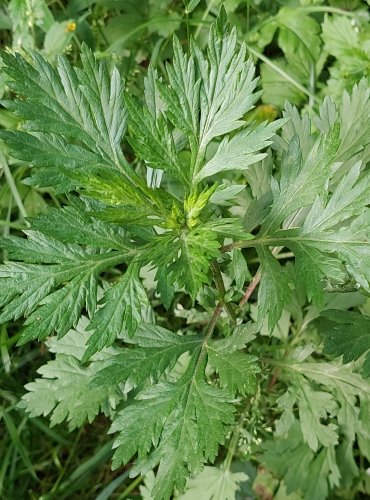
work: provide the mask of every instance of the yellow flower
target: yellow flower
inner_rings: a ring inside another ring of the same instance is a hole
[[[69,21],[66,26],[65,31],[69,33],[74,32],[76,29],[76,22],[70,21]]]

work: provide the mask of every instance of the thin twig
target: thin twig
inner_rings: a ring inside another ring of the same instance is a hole
[[[245,294],[241,300],[239,305],[242,306],[247,302],[258,284],[259,284],[261,277],[261,272],[260,268],[259,268],[246,290]]]

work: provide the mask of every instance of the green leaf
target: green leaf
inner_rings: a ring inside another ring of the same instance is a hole
[[[235,280],[235,285],[238,290],[241,290],[247,280],[251,281],[252,277],[249,270],[247,263],[240,249],[236,249],[232,251],[231,263],[228,265],[227,272],[231,279]]]
[[[324,41],[324,46],[327,53],[336,58],[336,60],[329,68],[331,78],[327,81],[326,93],[336,97],[340,97],[344,89],[351,90],[354,84],[358,83],[361,78],[367,79],[366,85],[368,86],[370,74],[369,69],[369,65],[370,57],[369,52],[366,48],[369,38],[368,30],[359,30],[357,23],[353,23],[352,20],[344,16],[326,16],[322,25],[322,37]]]
[[[217,256],[219,244],[216,239],[216,234],[204,228],[200,227],[190,232],[181,234],[179,239],[180,255],[174,263],[170,266],[170,270],[180,287],[184,287],[194,300],[202,284],[210,282],[207,274],[210,267],[211,260]]]
[[[221,387],[226,387],[231,395],[235,395],[238,393],[244,396],[247,394],[254,394],[256,387],[256,378],[255,374],[261,371],[256,363],[257,357],[239,352],[227,353],[221,353],[214,349],[215,344],[211,344],[208,349],[209,359],[211,364],[215,369],[219,376],[220,383]]]
[[[116,353],[113,349],[102,351],[97,358],[92,360],[88,366],[82,366],[80,356],[88,336],[82,327],[87,321],[82,321],[76,331],[70,331],[64,338],[53,345],[53,350],[56,354],[55,359],[42,366],[38,371],[42,376],[24,387],[29,391],[22,397],[19,406],[27,411],[32,417],[51,414],[51,425],[54,426],[67,419],[70,431],[82,425],[87,421],[91,423],[97,414],[101,411],[110,416],[122,396],[117,386],[112,385],[105,387],[90,387],[90,383],[98,371],[105,367],[106,360]],[[77,351],[77,355],[73,355],[72,351]]]
[[[158,381],[159,377],[167,370],[173,368],[175,363],[182,353],[192,351],[201,343],[202,337],[195,335],[190,335],[182,336],[160,327],[147,323],[139,326],[133,338],[126,341],[134,344],[133,348],[127,349],[110,359],[107,367],[97,374],[91,385],[96,386],[107,386],[117,384],[129,380],[137,386],[149,377],[151,377]]]
[[[275,439],[266,442],[263,447],[265,450],[263,457],[263,463],[280,478],[284,479],[286,486],[287,495],[298,490],[303,493],[305,500],[309,500],[313,498],[320,500],[324,500],[328,497],[329,487],[338,486],[340,477],[340,473],[335,458],[335,452],[333,447],[324,448],[315,456],[308,446],[301,441],[301,436],[296,424],[285,439]],[[316,481],[311,481],[314,476]],[[284,460],[280,459],[283,455]]]
[[[130,181],[117,171],[109,171],[97,170],[94,167],[86,168],[82,171],[78,171],[68,172],[69,179],[73,179],[74,183],[75,189],[81,192],[92,216],[109,221],[128,224],[153,225],[153,217],[160,224],[166,218],[167,212],[167,205],[173,204],[176,200],[168,194],[161,191],[152,189]]]
[[[340,137],[341,143],[336,155],[335,161],[342,163],[336,165],[334,174],[331,183],[335,187],[341,180],[352,168],[356,170],[358,162],[368,162],[368,154],[367,147],[369,143],[369,139],[367,131],[370,115],[369,109],[370,95],[370,91],[368,83],[364,78],[358,84],[354,86],[351,93],[343,92],[338,108],[330,98],[325,98],[324,102],[320,109],[320,116],[316,117],[315,121],[318,129],[325,132],[331,127],[333,123],[339,120],[340,126]]]
[[[254,68],[251,60],[245,62],[246,48],[244,44],[237,50],[237,36],[235,28],[229,32],[222,15],[218,21],[211,27],[208,44],[208,63],[194,43],[192,49],[195,61],[202,77],[201,99],[200,134],[199,147],[203,151],[212,139],[240,128],[244,123],[241,119],[253,106],[259,97],[259,93],[254,93],[257,81],[254,77]]]
[[[370,378],[370,318],[361,315],[355,312],[334,310],[328,310],[321,313],[321,315],[324,319],[320,331],[324,338],[325,346],[324,352],[335,357],[343,356],[343,362],[347,363],[358,360],[363,354],[367,353],[362,365],[362,373],[364,377]]]
[[[289,277],[285,270],[280,265],[268,248],[261,247],[258,252],[261,262],[261,279],[258,291],[258,321],[261,326],[265,318],[268,318],[268,327],[270,331],[274,328],[282,313],[284,306],[290,302],[291,298],[291,289],[289,285]]]
[[[121,144],[126,130],[127,114],[124,104],[122,80],[116,67],[110,76],[107,65],[103,60],[98,62],[87,47],[83,46],[81,56],[82,68],[73,68],[66,58],[59,57],[55,68],[36,52],[32,52],[27,60],[20,55],[4,54],[5,71],[11,78],[7,85],[24,98],[22,100],[4,101],[5,105],[25,121],[20,131],[1,130],[0,135],[6,142],[14,157],[30,162],[34,167],[46,167],[51,169],[48,181],[45,173],[39,174],[33,182],[44,186],[59,185],[62,179],[61,193],[78,187],[86,190],[86,194],[105,201],[113,200],[115,204],[130,205],[150,206],[155,211],[164,208],[156,193],[148,187],[127,162],[123,154]],[[118,194],[113,191],[118,184]],[[70,178],[70,185],[66,182],[66,178]],[[116,183],[111,181],[115,177]]]
[[[13,262],[0,266],[0,275],[6,288],[0,295],[0,301],[2,308],[0,318],[2,322],[27,316],[26,325],[20,342],[24,343],[34,338],[43,339],[55,331],[60,338],[67,333],[70,328],[77,325],[82,309],[86,308],[90,315],[95,311],[98,281],[100,273],[124,261],[127,254],[113,251],[105,253],[95,253],[72,244],[65,244],[36,232],[29,232],[29,239],[14,237],[3,238],[1,245],[14,258],[25,262]],[[48,264],[33,264],[40,261]]]
[[[218,255],[219,244],[216,239],[217,234],[206,227],[198,226],[192,230],[182,230],[178,235],[174,236],[170,234],[157,238],[149,248],[148,257],[159,269],[157,276],[160,281],[159,289],[166,287],[164,281],[165,276],[167,275],[166,281],[172,284],[176,281],[179,288],[184,288],[194,300],[202,284],[209,282],[208,273],[212,259]],[[166,271],[161,273],[161,269]]]
[[[267,153],[258,153],[272,143],[271,139],[274,135],[277,129],[282,125],[282,121],[278,120],[269,124],[265,122],[254,128],[248,127],[238,132],[230,139],[226,137],[222,140],[214,156],[204,166],[195,177],[195,181],[199,181],[203,179],[223,171],[234,170],[244,170],[265,157]]]
[[[53,22],[53,16],[49,9],[45,0],[34,0],[31,11],[27,2],[16,0],[10,0],[7,7],[12,25],[13,39],[13,50],[17,51],[21,49],[26,50],[34,47],[35,42],[32,30],[35,30],[35,25],[41,28],[44,32],[47,31]]]
[[[273,184],[273,203],[272,208],[269,214],[266,218],[262,226],[261,234],[268,234],[277,229],[282,222],[291,214],[295,211],[314,202],[317,195],[323,192],[328,178],[330,168],[340,145],[339,136],[339,124],[332,127],[326,134],[322,134],[316,141],[309,154],[306,158],[302,158],[300,143],[297,136],[292,139],[282,161],[280,184]]]
[[[107,346],[111,346],[117,337],[131,338],[134,335],[139,324],[147,318],[150,305],[144,288],[139,278],[139,267],[136,263],[132,263],[117,283],[112,286],[105,293],[102,301],[102,305],[94,314],[87,330],[93,332],[88,341],[88,346],[83,361],[87,360],[96,352]]]
[[[239,351],[254,338],[255,327],[251,325],[238,325],[230,337],[210,342],[207,345],[207,350],[209,362],[218,374],[221,387],[226,387],[232,397],[238,393],[242,395],[253,394],[256,389],[256,374],[260,372],[260,368],[256,362],[258,358],[254,356]]]
[[[298,383],[299,391],[297,395],[299,399],[298,406],[299,410],[300,424],[304,441],[306,442],[313,451],[317,451],[319,443],[326,447],[337,444],[338,442],[338,436],[335,425],[331,423],[325,425],[320,421],[327,418],[327,415],[332,415],[336,413],[336,404],[334,398],[330,393],[322,391],[314,391],[306,381],[300,379]]]
[[[338,424],[349,440],[353,441],[356,435],[361,438],[369,439],[366,429],[367,416],[363,414],[368,407],[370,385],[369,381],[363,379],[359,374],[354,372],[352,367],[343,365],[338,363],[323,363],[306,362],[298,364],[288,364],[289,374],[291,376],[291,370],[296,373],[304,375],[306,379],[322,385],[326,391],[332,391],[339,404],[337,415]]]
[[[126,114],[123,104],[123,85],[117,69],[110,76],[105,62],[97,62],[88,48],[84,45],[81,56],[84,71],[73,68],[65,57],[58,57],[56,70],[36,52],[30,54],[30,64],[20,55],[4,54],[5,70],[12,79],[8,85],[19,94],[26,96],[27,101],[7,101],[7,106],[27,121],[26,128],[29,132],[14,132],[2,131],[2,135],[11,145],[15,155],[19,154],[22,159],[29,160],[36,166],[63,166],[63,156],[70,159],[64,164],[72,168],[73,156],[77,156],[75,166],[83,167],[90,162],[109,168],[113,168],[132,175],[120,147],[126,125]],[[71,145],[70,140],[78,137],[81,146]],[[24,147],[31,147],[28,153]],[[49,155],[49,149],[54,156]]]
[[[64,51],[71,42],[73,35],[73,30],[68,30],[68,24],[74,21],[64,21],[62,22],[54,22],[49,28],[46,34],[44,41],[44,47],[45,53],[49,60],[54,60],[56,56]]]
[[[334,423],[325,424],[323,423],[328,417],[337,415],[337,406],[334,397],[330,392],[314,390],[304,377],[296,376],[291,380],[291,385],[283,395],[278,398],[278,405],[283,411],[282,415],[276,423],[276,435],[283,436],[287,434],[296,422],[294,410],[296,404],[298,408],[299,418],[299,423],[301,430],[303,440],[315,453],[321,445],[326,447],[338,444],[338,436],[337,427]]]
[[[241,184],[241,185],[234,184],[230,185],[223,184],[218,187],[212,195],[209,201],[213,204],[220,206],[231,206],[235,197],[240,193],[245,190],[245,185]]]
[[[279,27],[279,33],[278,42],[280,47],[285,54],[290,64],[294,64],[298,59],[304,65],[317,61],[320,54],[320,39],[318,35],[320,31],[320,26],[314,18],[306,14],[303,9],[296,8],[282,7],[276,17],[276,22]]]
[[[241,218],[228,218],[224,217],[219,219],[206,222],[203,226],[204,229],[211,229],[215,233],[227,238],[249,240],[247,239],[252,239],[255,237],[250,233],[246,232],[242,224]]]
[[[200,0],[191,0],[187,3],[186,8],[186,13],[188,14],[192,12],[197,6],[200,2]]]
[[[227,469],[221,469],[217,467],[212,467],[206,466],[200,474],[196,478],[189,480],[186,486],[186,492],[178,497],[181,500],[194,500],[195,498],[198,500],[233,500],[236,498],[236,494],[240,489],[240,483],[247,481],[249,477],[243,472],[232,472]]]
[[[296,106],[298,106],[307,100],[307,96],[292,83],[288,79],[292,79],[300,85],[303,83],[299,74],[282,58],[280,59],[274,59],[274,65],[279,71],[265,63],[262,63],[260,67],[261,75],[261,83],[264,91],[261,97],[263,103],[283,108],[287,101]]]
[[[305,495],[306,499],[314,498],[321,499],[327,498],[329,491],[329,487],[338,486],[340,478],[340,472],[337,465],[333,448],[324,448],[315,459],[310,469],[311,477],[317,478],[316,481],[311,481],[306,490]]]
[[[113,465],[115,469],[122,463],[127,463],[136,452],[138,452],[138,462],[133,471],[144,473],[159,461],[159,466],[152,494],[154,500],[169,500],[174,486],[181,491],[185,485],[185,478],[189,472],[198,472],[203,462],[209,460],[213,461],[216,456],[219,443],[223,442],[226,436],[228,426],[234,422],[233,408],[226,392],[207,384],[203,379],[203,369],[197,362],[198,356],[194,356],[185,374],[175,383],[164,382],[140,393],[136,401],[118,413],[113,422],[111,432],[121,432],[115,442],[116,451],[113,460]],[[153,442],[156,447],[153,451]]]
[[[166,113],[173,125],[187,136],[192,149],[197,147],[199,140],[199,121],[200,99],[200,88],[202,81],[197,71],[193,55],[189,57],[185,54],[177,37],[175,36],[173,42],[173,56],[172,65],[168,64],[166,67],[168,78],[170,85],[166,85],[157,80],[156,84],[160,94],[166,107]]]
[[[126,103],[129,113],[129,129],[131,133],[129,141],[137,156],[152,168],[166,170],[186,185],[188,182],[188,177],[185,170],[178,157],[175,143],[173,135],[166,122],[165,117],[161,114],[154,116],[147,107],[140,107],[136,101],[130,96],[125,96]]]
[[[337,280],[344,276],[342,264],[339,260],[334,258],[328,253],[324,253],[313,247],[305,244],[304,239],[303,242],[296,241],[288,246],[294,251],[295,261],[295,273],[297,286],[307,292],[307,298],[320,308],[324,303],[324,280],[331,278]]]
[[[77,199],[72,201],[74,206],[66,206],[61,209],[49,208],[46,215],[40,215],[30,220],[32,229],[39,231],[64,243],[72,243],[96,246],[102,248],[109,249],[124,250],[132,249],[128,233],[118,226],[97,220],[84,211],[85,206]]]
[[[360,164],[357,163],[340,182],[330,198],[325,205],[321,198],[317,198],[300,229],[282,231],[275,233],[277,244],[286,246],[292,249],[297,259],[297,271],[300,275],[300,280],[306,287],[309,295],[318,303],[322,303],[322,288],[318,283],[325,277],[332,278],[338,281],[345,280],[346,273],[358,283],[357,288],[361,286],[370,291],[370,275],[369,271],[370,257],[368,250],[368,233],[370,212],[367,206],[367,195],[370,185],[370,177],[367,173],[360,176]],[[312,276],[308,275],[312,269]]]

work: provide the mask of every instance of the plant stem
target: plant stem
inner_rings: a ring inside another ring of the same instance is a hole
[[[313,108],[314,102],[314,98],[316,86],[316,71],[315,62],[311,60],[310,67],[309,87],[310,96],[309,99],[309,107]]]
[[[28,216],[19,193],[7,162],[5,156],[0,151],[0,165],[3,170],[8,184],[13,197],[16,203],[22,218],[24,219],[28,217]]]
[[[210,320],[206,326],[205,331],[205,340],[204,344],[209,339],[213,332],[219,318],[222,312],[224,306],[224,302],[223,301],[219,301],[216,307]]]
[[[250,427],[254,425],[256,421],[255,415],[253,411],[254,406],[258,403],[260,396],[260,386],[258,383],[256,393],[254,397],[249,400],[246,406],[241,413],[235,428],[231,439],[226,457],[221,467],[225,470],[229,470],[238,444],[241,431],[243,427],[243,423],[245,418],[247,414],[251,414],[251,418],[248,423]]]
[[[259,284],[261,277],[261,272],[260,267],[247,288],[245,293],[242,299],[241,300],[239,305],[242,306],[247,302],[258,284]]]
[[[128,497],[128,496],[143,480],[144,479],[143,476],[138,476],[123,492],[118,498],[118,500],[122,500]]]
[[[256,239],[252,239],[254,240],[249,240],[236,242],[226,245],[220,248],[221,253],[229,252],[235,249],[242,248],[248,248],[256,246],[256,241],[259,241]]]
[[[283,252],[276,255],[276,259],[281,260],[290,258],[294,257],[294,253],[292,252]],[[257,257],[249,259],[247,261],[248,264],[260,263],[260,259]]]
[[[219,266],[216,260],[212,261],[211,266],[213,272],[213,276],[216,287],[220,295],[220,299],[224,299],[226,292],[225,286]],[[236,323],[236,315],[231,303],[225,302],[225,307],[226,311],[229,315],[233,322]]]
[[[308,6],[304,7],[300,7],[300,10],[309,13],[329,13],[341,15],[354,18],[359,17],[359,15],[355,12],[346,11],[346,10],[334,7],[326,6]]]
[[[82,434],[83,428],[81,427],[78,432],[77,436],[74,442],[73,446],[63,467],[53,487],[50,492],[52,494],[57,492],[58,491],[58,487],[67,470],[68,467],[77,450],[77,446],[80,440]]]
[[[22,230],[27,228],[27,226],[25,224],[13,222],[9,222],[6,220],[0,220],[0,227],[7,227],[13,229]]]
[[[201,22],[198,26],[196,30],[194,35],[194,39],[197,39],[201,30],[203,26],[203,24],[207,17],[213,5],[215,0],[209,0],[208,4],[204,12],[202,17]]]
[[[319,103],[321,102],[319,98],[311,93],[311,92],[298,82],[281,68],[270,60],[269,58],[254,49],[250,45],[246,45],[249,52],[269,66],[277,73],[281,75],[282,77],[288,81],[303,93],[309,97],[315,102]]]

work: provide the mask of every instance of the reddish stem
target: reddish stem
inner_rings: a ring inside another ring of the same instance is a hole
[[[254,290],[259,283],[261,278],[261,274],[260,270],[258,270],[247,288],[245,293],[239,304],[241,306],[245,304],[248,301]]]

